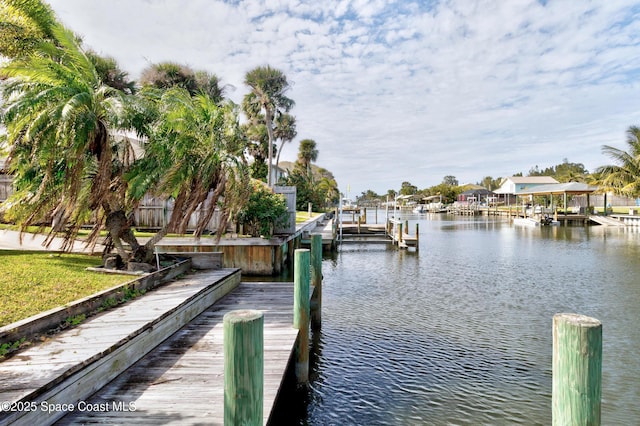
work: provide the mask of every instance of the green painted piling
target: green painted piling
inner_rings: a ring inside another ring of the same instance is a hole
[[[314,291],[311,297],[310,307],[311,315],[311,328],[318,331],[321,327],[322,288],[322,234],[311,234],[311,251],[310,255],[311,277],[311,282],[314,287]]]
[[[262,312],[253,310],[236,310],[225,314],[223,318],[224,336],[224,425],[263,425],[264,349],[264,321]]]
[[[602,325],[599,320],[582,315],[574,314],[556,314],[553,318],[552,415],[552,422],[554,426],[567,425],[599,426],[601,422],[601,388],[602,354]]]
[[[310,249],[297,249],[295,253],[294,280],[294,322],[293,326],[299,330],[298,338],[296,342],[295,351],[296,360],[295,367],[295,372],[298,383],[308,383],[309,377],[309,333],[310,311]]]

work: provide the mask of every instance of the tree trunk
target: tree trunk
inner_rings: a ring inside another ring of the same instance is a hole
[[[141,248],[131,228],[131,224],[127,218],[125,212],[121,210],[118,210],[113,212],[109,213],[105,222],[105,226],[110,235],[118,253],[125,261],[132,258],[138,258],[140,254],[139,252]],[[123,241],[127,243],[131,246],[132,252],[130,256],[126,251],[122,243]]]
[[[163,238],[167,235],[168,231],[168,226],[164,226],[146,243],[144,247],[146,255],[146,261],[148,262],[153,260],[153,256],[156,244]]]
[[[272,126],[273,113],[272,113],[271,109],[265,106],[265,121],[267,129],[268,137],[268,170],[267,183],[270,188],[272,188],[272,158],[273,140],[274,138]]]
[[[279,165],[279,161],[280,155],[282,151],[283,145],[284,147],[285,142],[283,139],[282,142],[278,150],[276,158],[276,169],[278,169]],[[274,183],[275,185],[275,182]]]

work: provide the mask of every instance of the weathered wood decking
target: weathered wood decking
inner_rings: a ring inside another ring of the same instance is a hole
[[[238,288],[211,307],[87,401],[91,405],[112,407],[121,405],[126,409],[103,412],[75,412],[62,419],[59,424],[86,424],[90,423],[111,424],[205,424],[210,425],[223,424],[224,367],[223,334],[223,317],[225,313],[237,309],[256,309],[264,312],[264,374],[264,422],[266,423],[281,385],[298,331],[292,327],[293,319],[293,285],[289,283],[241,283]]]
[[[122,424],[154,423],[159,424],[222,424],[223,405],[222,316],[229,310],[248,308],[262,310],[265,314],[265,422],[282,381],[297,333],[293,326],[293,285],[289,283],[262,283],[240,284],[240,270],[223,269],[198,273],[169,284],[127,304],[90,319],[73,329],[63,332],[0,363],[0,424],[32,425],[65,424],[103,423]],[[233,295],[219,300],[235,288]]]
[[[342,228],[340,244],[348,244],[353,243],[358,244],[362,243],[371,244],[390,244],[394,241],[387,235],[385,224],[342,224]]]

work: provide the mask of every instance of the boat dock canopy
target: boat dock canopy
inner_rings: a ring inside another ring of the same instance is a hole
[[[600,188],[598,187],[579,182],[570,182],[566,183],[562,183],[542,185],[536,186],[529,189],[520,191],[517,195],[541,195],[550,194],[554,195],[571,194],[589,194],[596,191]]]

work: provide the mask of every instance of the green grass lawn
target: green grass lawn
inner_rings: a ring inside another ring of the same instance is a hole
[[[0,326],[5,325],[71,302],[131,280],[131,276],[103,274],[84,270],[88,267],[100,266],[101,262],[100,257],[77,254],[62,254],[43,252],[0,250],[0,298],[3,302],[0,306]]]
[[[297,211],[296,214],[296,222],[297,224],[302,223],[310,219],[309,215],[307,211]],[[316,217],[323,214],[323,213],[312,212],[312,218]]]
[[[98,266],[102,263],[100,257],[77,254],[61,254],[48,252],[0,250],[0,314],[0,327],[5,325],[60,306],[131,280],[131,276],[104,274],[86,271],[87,267]],[[309,220],[309,212],[297,212],[296,222],[301,223]],[[322,214],[313,212],[312,218]],[[148,234],[136,233],[137,236],[145,236]],[[15,229],[5,225],[0,228]]]

